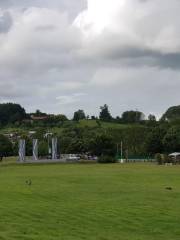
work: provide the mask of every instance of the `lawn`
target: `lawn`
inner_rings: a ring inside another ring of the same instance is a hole
[[[132,124],[125,124],[106,122],[100,121],[101,127],[104,128],[120,129],[122,129],[134,126],[142,126],[138,124],[135,125],[134,123],[134,125]],[[98,125],[96,121],[97,120],[80,120],[77,124],[78,127],[97,127]]]
[[[171,166],[167,167],[148,164],[132,164],[122,165],[118,164],[110,165],[86,164],[17,165],[10,163],[0,165],[0,240],[66,240],[113,240],[117,239],[128,240],[180,240],[180,166]],[[31,179],[32,185],[25,184],[27,179]],[[166,187],[172,187],[172,190],[166,190]]]

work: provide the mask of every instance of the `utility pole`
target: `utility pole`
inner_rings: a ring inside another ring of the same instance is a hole
[[[121,163],[123,163],[123,142],[121,140]]]

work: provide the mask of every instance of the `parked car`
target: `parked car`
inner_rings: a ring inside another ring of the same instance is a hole
[[[69,156],[67,158],[68,161],[76,161],[80,160],[80,157],[78,155],[74,154],[69,154]]]

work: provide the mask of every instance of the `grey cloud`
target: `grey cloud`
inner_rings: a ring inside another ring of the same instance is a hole
[[[75,17],[76,17],[79,12],[83,10],[86,6],[86,0],[73,0],[69,1],[65,0],[52,0],[54,1],[46,0],[0,0],[0,8],[17,8],[26,9],[30,7],[54,8],[58,9],[62,11],[66,11],[69,15],[71,20]]]
[[[176,40],[179,33],[178,26],[180,20],[176,13],[180,10],[180,6],[173,0],[170,5],[167,0],[154,0],[144,1],[139,5],[142,0],[126,0],[125,10],[120,9],[117,16],[112,15],[101,32],[89,32],[84,34],[83,27],[69,21],[69,15],[73,19],[85,6],[84,1],[61,1],[40,0],[18,1],[12,0],[7,3],[0,1],[0,6],[9,9],[12,15],[14,23],[6,34],[0,35],[0,92],[1,100],[15,101],[21,103],[29,111],[33,111],[38,108],[48,112],[62,112],[69,115],[79,108],[84,109],[89,115],[98,114],[99,106],[105,103],[109,104],[114,115],[120,115],[122,111],[137,108],[147,114],[151,112],[159,115],[171,105],[179,104],[180,72],[180,55],[179,46]],[[107,14],[102,7],[93,19],[94,23],[105,24],[101,21]],[[139,15],[133,16],[132,6],[136,8]],[[164,21],[164,9],[166,14],[169,4],[169,13]],[[114,4],[118,4],[117,11],[119,6],[119,0],[114,0]],[[109,4],[109,0],[103,0],[104,5]],[[167,21],[171,27],[167,28]],[[168,38],[167,42],[161,41]],[[97,0],[93,2],[103,3]],[[160,6],[160,2],[165,4]]]
[[[111,61],[109,62],[114,62],[115,65],[119,63],[119,64],[133,66],[156,66],[160,68],[170,68],[175,70],[179,70],[180,68],[180,53],[164,53],[164,54],[158,51],[155,51],[146,49],[142,49],[134,47],[135,48],[129,47],[125,47],[121,49],[116,49],[116,51],[109,52],[108,54],[103,56],[101,59],[107,59]]]
[[[0,33],[7,33],[10,29],[11,28],[13,23],[11,15],[7,12],[6,11],[1,13],[0,11]]]
[[[44,25],[40,25],[36,27],[35,30],[38,31],[52,31],[56,30],[56,26],[52,25],[48,25],[42,26]]]

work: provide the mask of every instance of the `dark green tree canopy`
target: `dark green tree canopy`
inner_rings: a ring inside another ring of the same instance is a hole
[[[156,121],[156,116],[152,114],[151,113],[148,117],[148,120],[151,121]]]
[[[91,152],[96,155],[99,156],[104,155],[108,156],[112,156],[115,155],[115,142],[114,142],[112,137],[108,134],[97,134],[92,140],[90,144]]]
[[[109,111],[108,106],[106,103],[105,105],[100,107],[100,111],[101,109],[99,116],[100,120],[105,121],[109,121],[113,118],[112,117]]]
[[[145,140],[146,152],[152,155],[158,153],[162,153],[164,150],[163,139],[166,134],[167,130],[165,127],[156,127],[152,129],[152,130],[147,136]]]
[[[163,139],[163,143],[165,152],[169,153],[176,152],[176,151],[179,152],[180,150],[180,126],[174,126],[170,128],[167,132]]]
[[[84,112],[84,110],[79,110],[75,112],[74,111],[74,115],[73,119],[74,121],[78,121],[86,118],[86,116]]]
[[[161,119],[161,120],[165,121],[166,120],[170,121],[180,119],[180,105],[178,106],[174,106],[169,108],[163,115]]]
[[[47,116],[47,114],[42,112],[38,109],[37,109],[35,113],[32,113],[32,115],[39,117],[43,116]]]
[[[127,111],[123,113],[122,116],[122,121],[125,123],[134,123],[139,122],[143,120],[144,120],[144,116],[145,116],[142,112],[138,111]]]
[[[12,144],[6,136],[2,135],[0,135],[0,156],[11,156],[13,153],[13,148]]]
[[[0,123],[4,125],[4,124],[13,123],[14,123],[18,121],[22,121],[25,117],[26,119],[26,113],[24,109],[25,108],[22,108],[19,104],[7,103],[2,103],[4,104],[0,104]]]

